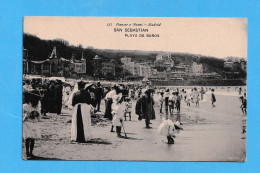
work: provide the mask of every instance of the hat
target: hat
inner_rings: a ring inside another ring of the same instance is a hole
[[[57,82],[55,80],[51,80],[48,82],[53,83],[55,84]]]
[[[86,89],[92,86],[94,84],[90,83],[87,83],[89,84],[85,84],[84,89]]]
[[[86,83],[82,81],[79,81],[78,83],[78,87],[79,89],[83,89],[85,87]]]
[[[58,79],[56,80],[58,84],[62,84],[62,81]]]

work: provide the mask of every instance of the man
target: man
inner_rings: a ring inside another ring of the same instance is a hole
[[[61,80],[57,80],[57,85],[55,86],[56,94],[56,100],[57,98],[56,103],[56,111],[57,115],[60,115],[61,114],[62,106],[63,89],[62,81]]]
[[[47,112],[52,113],[57,113],[55,109],[56,109],[56,94],[55,85],[55,81],[51,80],[50,83],[49,88],[47,90],[47,103],[48,107],[47,105],[48,109]]]
[[[152,93],[151,89],[149,89],[145,91],[145,95],[143,96],[142,97],[142,105],[143,117],[145,120],[147,130],[148,129],[153,127],[150,127],[150,121],[153,111],[154,100],[153,100],[152,96],[151,92]]]
[[[95,94],[97,107],[97,111],[100,112],[100,105],[104,90],[103,89],[100,83],[101,82],[97,82],[97,87],[95,89]]]
[[[169,89],[167,89],[164,94],[165,101],[164,99],[165,106],[165,110],[167,118],[168,118],[168,112],[169,100],[170,92],[169,94]]]

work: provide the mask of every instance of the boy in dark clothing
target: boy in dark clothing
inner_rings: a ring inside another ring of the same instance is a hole
[[[211,99],[212,103],[212,106],[216,106],[213,104],[217,101],[216,100],[214,92],[214,89],[212,89]]]
[[[180,111],[180,107],[181,97],[180,97],[178,92],[175,93],[177,98],[176,99],[176,103],[175,103],[178,114]]]
[[[136,101],[135,112],[138,116],[138,120],[141,121],[142,119],[143,112],[142,111],[142,98],[138,98],[137,103]]]
[[[100,82],[97,82],[97,87],[95,89],[95,95],[96,99],[95,97],[97,106],[97,111],[100,112],[100,105],[103,94],[103,92],[104,92],[102,87],[101,86]]]

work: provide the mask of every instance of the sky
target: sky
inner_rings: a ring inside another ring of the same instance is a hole
[[[81,44],[84,48],[91,46],[95,48],[104,49],[138,50],[180,52],[198,54],[220,58],[224,58],[228,56],[241,57],[247,59],[247,18],[136,18],[102,17],[24,17],[24,32],[35,35],[42,39],[49,40],[60,38],[69,41],[70,44],[77,45]],[[124,31],[129,28],[139,28],[148,29],[148,32],[126,32]],[[160,36],[158,37],[146,37],[146,34],[155,34]],[[133,26],[135,22],[137,24],[142,24],[142,26]],[[152,24],[157,24],[157,26],[148,26],[150,22]],[[136,37],[130,37],[130,34],[137,34]],[[122,28],[122,32],[115,32],[115,28],[118,31]],[[140,37],[140,34],[144,34],[144,37]],[[124,35],[128,33],[128,37]],[[122,26],[122,24],[126,25],[128,26]]]

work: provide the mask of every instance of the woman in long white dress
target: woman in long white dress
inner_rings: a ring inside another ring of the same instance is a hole
[[[79,89],[74,95],[72,101],[72,106],[74,107],[74,111],[72,116],[71,135],[71,139],[72,141],[81,142],[86,142],[90,140],[91,140],[92,136],[91,119],[91,112],[93,108],[91,105],[91,101],[90,94],[84,90],[85,83],[83,82],[79,82],[78,85],[78,89]]]
[[[121,134],[121,127],[123,123],[123,118],[125,111],[125,105],[123,104],[121,104],[122,100],[122,93],[119,94],[112,97],[113,102],[112,106],[112,110],[113,120],[112,119],[113,126],[115,126],[116,127],[117,137],[122,137]]]

